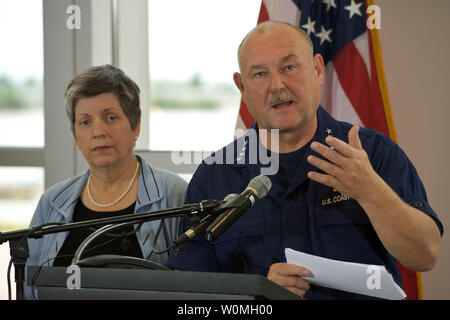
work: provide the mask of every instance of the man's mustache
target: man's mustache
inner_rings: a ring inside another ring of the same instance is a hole
[[[285,91],[279,91],[281,92],[276,92],[269,95],[267,103],[268,105],[272,105],[289,100],[293,100],[292,96],[289,92]]]

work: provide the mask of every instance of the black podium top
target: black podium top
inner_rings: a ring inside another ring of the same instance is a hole
[[[121,299],[125,300],[132,299],[160,299],[169,300],[173,299],[182,300],[195,299],[238,300],[242,299],[247,300],[296,300],[301,298],[260,275],[177,271],[105,268],[80,268],[80,289],[67,289],[67,281],[71,274],[66,272],[66,267],[40,267],[29,266],[28,271],[28,284],[30,285],[35,277],[34,286],[38,288],[38,298],[55,300],[66,299]]]

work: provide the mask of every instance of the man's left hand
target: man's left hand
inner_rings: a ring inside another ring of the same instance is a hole
[[[308,172],[308,177],[312,180],[326,185],[338,190],[341,194],[352,198],[358,201],[364,197],[364,192],[370,191],[374,183],[380,178],[373,168],[364,149],[362,147],[358,134],[359,130],[359,126],[353,126],[348,133],[348,143],[334,137],[328,137],[324,140],[330,147],[318,142],[311,142],[311,149],[323,156],[326,160],[310,155],[307,159],[311,164],[325,172],[325,174],[312,171]]]

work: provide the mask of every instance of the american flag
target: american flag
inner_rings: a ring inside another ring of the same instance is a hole
[[[324,59],[325,65],[325,83],[321,89],[321,106],[327,110],[335,119],[352,123],[364,127],[375,129],[389,136],[396,142],[396,135],[393,123],[387,89],[381,59],[381,48],[379,43],[377,29],[369,29],[366,24],[368,17],[367,8],[374,3],[370,0],[262,0],[258,23],[269,20],[287,22],[300,27],[309,35],[313,43],[315,53],[320,53]],[[403,282],[403,288],[407,295],[408,299],[421,299],[421,293],[420,274],[408,270],[399,264]],[[248,128],[255,122],[242,100],[236,127],[242,129]]]

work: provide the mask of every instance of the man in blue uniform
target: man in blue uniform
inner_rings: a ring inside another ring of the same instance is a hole
[[[264,166],[260,161],[249,161],[261,149],[279,157],[279,170],[270,177],[273,186],[267,196],[260,200],[216,240],[210,243],[201,235],[174,249],[169,257],[168,265],[176,269],[260,274],[301,296],[313,299],[354,299],[367,297],[327,288],[312,286],[303,277],[309,275],[308,269],[283,262],[285,247],[328,258],[351,262],[384,265],[400,286],[401,278],[395,260],[412,270],[425,271],[432,269],[437,260],[443,228],[437,216],[428,203],[426,193],[415,169],[402,150],[387,137],[375,131],[336,121],[320,105],[320,87],[324,80],[324,66],[322,57],[318,54],[314,55],[310,40],[303,31],[285,23],[266,22],[257,26],[243,39],[238,54],[241,73],[234,73],[234,80],[256,123],[244,136],[233,142],[233,146],[245,146],[235,152],[237,158],[234,163],[207,159],[199,166],[188,187],[186,203],[194,203],[206,199],[222,199],[230,193],[240,193],[254,176],[259,175]],[[279,129],[279,141],[259,139],[256,147],[242,142],[251,139],[251,132],[273,131]],[[190,220],[184,220],[180,231],[184,232],[193,224]],[[233,149],[228,147],[221,150],[226,152]]]

